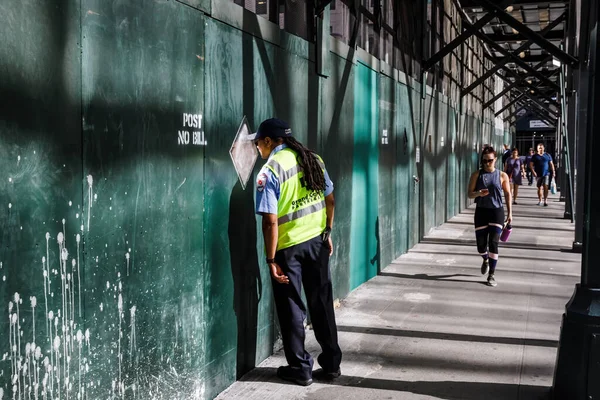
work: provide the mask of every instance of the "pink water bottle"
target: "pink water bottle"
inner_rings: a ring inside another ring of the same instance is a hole
[[[501,233],[500,240],[500,241],[505,242],[507,242],[512,231],[512,227],[510,224],[506,224]]]

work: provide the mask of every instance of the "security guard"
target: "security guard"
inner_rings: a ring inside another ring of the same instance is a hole
[[[300,296],[303,283],[316,338],[322,349],[317,361],[322,368],[315,372],[315,377],[329,380],[339,377],[342,354],[339,346],[333,304],[332,286],[328,260],[334,250],[330,235],[334,214],[334,203],[333,186],[321,158],[295,139],[288,124],[280,119],[272,118],[261,123],[256,134],[252,137],[263,159],[269,159],[258,175],[256,205],[258,214],[262,215],[262,227],[266,252],[266,261],[270,269],[277,312],[288,366],[279,367],[277,373],[280,378],[305,386],[312,384],[313,359],[304,347],[306,308]]]

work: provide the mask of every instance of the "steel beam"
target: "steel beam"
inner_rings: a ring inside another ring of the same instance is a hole
[[[509,108],[514,104],[525,96],[526,95],[522,94],[520,96],[512,100],[500,110],[497,112],[495,114],[496,117]]]
[[[517,6],[530,5],[537,5],[560,4],[564,4],[566,0],[516,0],[513,4]],[[481,8],[477,1],[471,0],[461,0],[461,4],[464,9]]]
[[[532,74],[539,79],[547,83],[551,87],[557,91],[560,90],[558,86],[541,73],[522,60],[518,57],[508,51],[501,46],[494,42],[490,41],[484,33],[477,31],[475,34],[487,43],[488,45],[504,55],[512,58],[515,63]],[[469,24],[465,20],[464,24]]]
[[[501,8],[489,0],[474,0],[490,12],[495,11],[498,18],[510,26],[548,52],[564,63],[574,67],[578,64],[578,60],[574,57],[566,53],[519,21],[509,14],[504,12],[504,8]]]
[[[503,67],[504,71],[509,75],[514,77],[517,79],[519,76],[509,69]],[[552,102],[555,106],[559,107],[559,105],[556,101],[552,100],[551,96],[547,95],[548,94],[543,94],[543,98],[552,101]],[[535,90],[536,88],[531,84],[527,84],[528,88],[528,90]],[[499,75],[501,78],[510,84],[511,82],[506,79],[506,77]],[[520,88],[516,88],[516,90],[521,90]],[[537,86],[541,85],[540,84],[539,82],[536,86]]]
[[[500,93],[483,105],[483,108],[486,109],[492,105],[500,98],[511,90],[516,87],[527,79],[528,75],[526,75],[516,79],[514,82],[507,87]],[[534,67],[536,70],[546,62],[542,60],[542,62],[535,66]],[[534,87],[537,88],[541,85],[541,82]],[[554,75],[558,70],[557,70],[550,75],[550,76]]]
[[[510,43],[527,41],[527,38],[520,34],[486,34],[490,40],[500,43]],[[564,32],[560,30],[553,30],[544,35],[545,40],[564,40]]]
[[[530,111],[530,112],[534,114],[543,121],[549,124],[552,128],[556,128],[557,120],[555,120],[536,109],[534,109],[530,108],[526,106],[524,107]]]
[[[522,102],[517,102],[518,107],[516,107],[514,111],[506,117],[506,119],[510,119],[514,117],[518,119],[517,114],[522,110],[526,110],[527,112],[527,107],[524,106],[520,103]]]
[[[498,12],[494,11],[486,15],[475,23],[475,24],[467,26],[464,31],[433,56],[423,62],[423,70],[427,71],[440,61],[457,47],[463,43],[480,29],[482,28],[490,22],[496,17]],[[504,0],[499,7],[502,10],[512,4],[516,0]]]
[[[552,111],[547,109],[534,100],[533,99],[529,99],[530,101],[526,103],[531,111],[535,111],[536,109],[540,112],[544,114],[548,117],[554,119],[552,120],[557,120],[558,116],[553,113],[552,112]],[[525,96],[527,96],[526,93]]]
[[[316,0],[315,3],[315,15],[318,15],[322,13],[323,11],[333,0]],[[277,1],[271,1],[271,3],[273,3],[277,4]]]
[[[506,56],[501,60],[492,68],[487,71],[467,88],[461,91],[461,98],[468,94],[487,79],[494,75],[495,72],[505,65],[510,62],[511,58],[510,56]],[[556,19],[550,24],[539,33],[544,36],[561,23],[566,19],[566,12],[564,12]],[[519,53],[528,48],[535,43],[531,40],[529,40],[523,44],[513,51],[513,55],[518,57]]]

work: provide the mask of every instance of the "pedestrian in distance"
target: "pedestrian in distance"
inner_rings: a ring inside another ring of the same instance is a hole
[[[518,194],[519,186],[522,185],[522,179],[524,174],[525,176],[525,171],[523,163],[519,156],[518,150],[517,148],[513,148],[511,157],[506,161],[504,170],[509,177],[511,185],[512,193],[512,200],[514,205],[518,204],[516,202]]]
[[[555,168],[551,155],[545,152],[545,148],[543,143],[539,143],[537,146],[537,153],[533,155],[530,162],[530,166],[533,176],[537,179],[538,197],[538,206],[548,206],[548,201],[547,203],[549,188],[552,179],[555,177]]]
[[[256,213],[262,216],[262,225],[267,263],[270,270],[276,307],[287,365],[278,368],[277,375],[282,379],[306,386],[311,384],[313,377],[328,380],[341,376],[340,366],[342,355],[339,345],[333,303],[333,295],[329,259],[333,252],[332,231],[334,216],[334,188],[321,157],[305,147],[293,137],[291,128],[286,122],[273,117],[261,123],[256,134],[251,136],[262,158],[268,160],[259,173],[257,178]],[[305,331],[306,307],[302,299],[302,286],[304,286],[308,307],[315,336],[322,350],[317,359],[321,369],[313,374],[313,358],[305,349]]]
[[[502,163],[502,169],[504,169],[507,159],[510,157],[511,153],[509,144],[504,144],[503,147],[503,151],[501,159]]]
[[[494,287],[498,285],[495,279],[495,273],[499,256],[498,248],[500,236],[505,223],[509,225],[512,221],[512,206],[510,186],[510,181],[508,175],[495,167],[497,159],[496,153],[493,147],[487,147],[482,152],[480,169],[471,175],[468,187],[468,197],[475,200],[476,205],[474,221],[477,249],[483,260],[481,267],[482,275],[488,274],[487,285]],[[502,197],[504,191],[508,215],[505,221]]]
[[[533,175],[532,170],[530,167],[531,160],[534,154],[535,154],[535,150],[533,148],[529,148],[527,156],[526,154],[525,163],[526,173],[529,187],[533,184]]]

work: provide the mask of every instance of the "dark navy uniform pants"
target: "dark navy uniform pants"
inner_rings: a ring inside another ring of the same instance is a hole
[[[288,363],[301,380],[311,378],[312,374],[313,360],[311,356],[305,349],[305,329],[303,323],[306,317],[306,308],[301,297],[302,284],[304,287],[309,311],[316,338],[322,349],[322,353],[318,357],[318,362],[325,372],[336,372],[340,366],[342,355],[339,345],[333,305],[332,285],[329,267],[329,247],[319,236],[308,241],[277,252],[275,259],[289,279],[289,284],[282,284],[272,280],[276,307],[280,325],[286,359]]]

